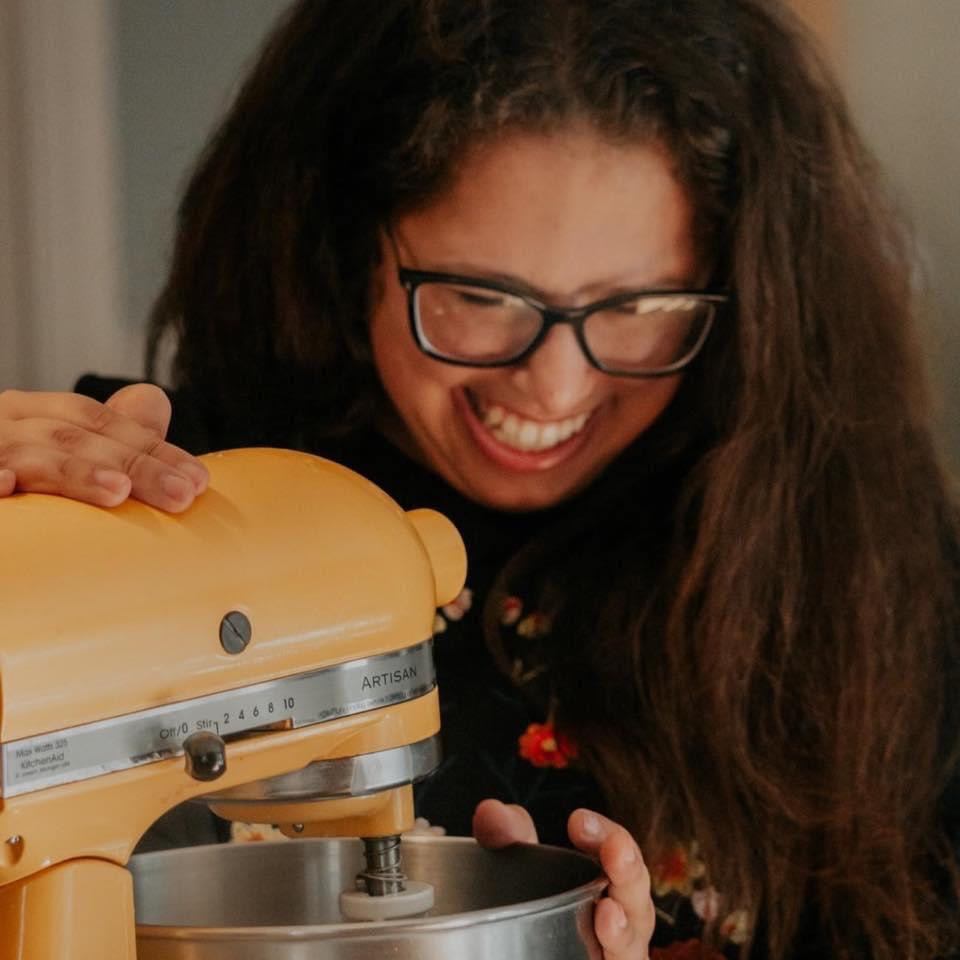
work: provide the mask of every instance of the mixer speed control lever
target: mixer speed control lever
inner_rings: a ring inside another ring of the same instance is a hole
[[[201,731],[190,735],[183,743],[186,771],[191,777],[199,781],[209,782],[217,779],[226,772],[226,748],[223,739],[215,733],[208,731]]]

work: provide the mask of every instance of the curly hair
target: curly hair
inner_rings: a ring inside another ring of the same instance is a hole
[[[938,822],[938,803],[957,758],[958,717],[947,693],[957,679],[958,522],[951,492],[930,437],[924,379],[914,339],[908,250],[839,92],[799,25],[773,0],[304,0],[279,24],[189,183],[182,203],[171,274],[152,315],[148,365],[154,373],[165,336],[175,339],[174,380],[202,396],[223,437],[309,447],[320,438],[370,423],[385,402],[371,358],[367,331],[382,224],[443,191],[468,147],[514,132],[545,133],[583,123],[613,142],[664,144],[696,209],[696,238],[735,304],[643,449],[667,450],[674,430],[686,438],[675,512],[650,541],[632,520],[641,482],[631,464],[604,479],[579,527],[556,535],[581,544],[566,568],[551,568],[551,584],[580,583],[565,611],[566,638],[552,655],[556,695],[612,805],[652,856],[673,835],[696,836],[716,887],[762,916],[755,938],[780,957],[813,916],[837,957],[931,960],[957,941],[955,855]]]

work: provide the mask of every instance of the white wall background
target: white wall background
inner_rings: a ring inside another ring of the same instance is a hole
[[[0,0],[0,385],[65,389],[84,370],[135,375],[139,373],[142,323],[164,272],[178,189],[208,130],[227,103],[259,40],[287,0]],[[940,427],[957,468],[960,460],[960,0],[794,0],[828,37],[858,117],[916,228],[926,279],[926,335],[937,394]]]
[[[118,195],[125,321],[134,326],[142,323],[162,282],[173,228],[173,208],[184,180],[214,124],[226,109],[265,32],[289,0],[111,0],[116,111],[115,132],[120,191]]]
[[[122,281],[117,264],[115,201],[117,185],[113,133],[113,95],[108,8],[99,0],[0,0],[0,386],[62,386],[86,357],[103,356],[125,361],[136,353],[137,332],[115,327]]]
[[[90,370],[135,376],[140,374],[144,319],[164,273],[179,185],[211,126],[229,102],[244,67],[285,0],[0,0],[0,387],[68,389],[80,373]]]

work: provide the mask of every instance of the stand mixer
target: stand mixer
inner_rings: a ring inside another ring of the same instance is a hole
[[[135,960],[133,882],[125,865],[142,833],[165,812],[185,800],[201,798],[225,818],[280,824],[289,836],[363,837],[367,865],[342,901],[346,916],[383,918],[421,912],[430,905],[429,884],[405,884],[398,836],[413,825],[412,783],[439,763],[439,712],[430,640],[436,607],[452,601],[464,583],[463,543],[449,521],[430,510],[403,511],[378,488],[344,467],[305,454],[263,449],[209,454],[210,488],[187,512],[174,517],[133,500],[109,511],[57,497],[29,494],[0,500],[2,631],[0,638],[0,959],[5,960]]]

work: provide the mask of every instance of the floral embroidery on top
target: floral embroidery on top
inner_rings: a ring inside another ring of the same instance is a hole
[[[674,843],[650,870],[651,887],[659,923],[666,924],[678,939],[668,947],[653,947],[650,960],[726,960],[727,955],[739,955],[738,948],[748,940],[752,922],[750,912],[734,908],[708,881],[708,871],[695,843]],[[500,599],[499,622],[512,636],[514,643],[506,643],[511,680],[519,687],[538,685],[547,705],[545,721],[529,724],[518,740],[518,754],[535,767],[563,770],[578,758],[577,742],[555,725],[557,702],[552,692],[546,663],[544,639],[549,637],[553,626],[551,615],[529,608],[519,596],[510,595]],[[698,936],[705,924],[711,926],[718,941],[716,946],[706,943]]]
[[[553,720],[553,705],[543,723],[530,723],[518,740],[519,755],[536,767],[560,769],[566,769],[578,754],[577,746],[569,735],[557,729]],[[500,625],[515,628],[516,635],[526,640],[536,640],[549,635],[552,627],[552,619],[540,611],[531,611],[524,616],[524,605],[519,597],[511,595],[501,600],[500,615]],[[527,666],[520,656],[512,662],[511,678],[519,687],[529,683],[545,673],[545,665]]]
[[[441,612],[448,621],[458,621],[462,619],[466,612],[471,609],[473,601],[473,591],[468,587],[464,587],[454,600],[440,608]]]
[[[686,847],[680,844],[674,845],[651,869],[652,890],[656,896],[663,897],[675,892],[689,897],[693,891],[695,882],[705,875],[705,864],[697,855],[697,848],[695,842]]]
[[[729,914],[719,927],[720,935],[733,944],[740,945],[745,943],[749,935],[751,927],[751,920],[750,913],[744,909],[738,909]]]
[[[503,600],[501,608],[500,621],[503,626],[511,626],[517,623],[522,613],[523,607],[522,601],[518,597],[512,596],[508,596]]]
[[[731,910],[724,917],[725,899],[706,879],[707,873],[706,865],[699,855],[696,843],[676,844],[651,868],[651,888],[658,918],[672,926],[676,926],[684,904],[688,904],[702,923],[719,923],[716,929],[721,942],[739,947],[748,940],[751,924],[751,914],[745,909]],[[688,957],[702,957],[710,958],[723,956],[703,945],[698,939],[672,945],[669,949],[676,952],[651,952],[651,959],[684,960]],[[704,950],[702,954],[694,950]]]
[[[541,724],[531,723],[518,741],[520,756],[530,761],[534,766],[561,769],[566,768],[571,760],[577,756],[576,744],[565,734],[556,730],[551,722]]]
[[[500,623],[504,626],[515,626],[517,635],[528,640],[539,639],[549,634],[552,628],[552,619],[546,614],[539,611],[531,611],[526,616],[522,616],[524,607],[521,599],[515,596],[507,596],[501,601],[500,616]]]
[[[538,612],[532,612],[517,623],[516,627],[516,631],[518,635],[526,639],[538,639],[550,633],[552,625],[550,618],[546,615]]]
[[[460,621],[471,608],[473,603],[473,591],[465,586],[454,600],[440,608],[434,617],[433,634],[440,634],[446,631],[448,623]]]

